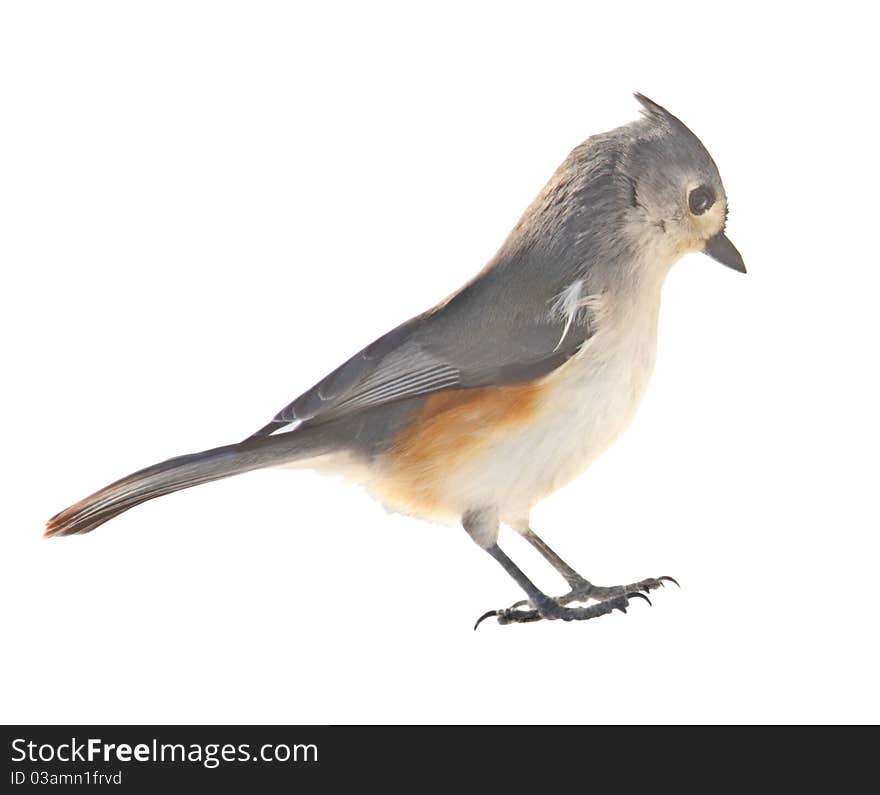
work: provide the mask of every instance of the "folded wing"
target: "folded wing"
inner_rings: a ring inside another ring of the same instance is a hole
[[[508,286],[498,273],[490,270],[439,306],[404,323],[369,345],[279,412],[271,422],[254,435],[267,435],[294,422],[319,423],[381,404],[446,390],[518,383],[544,376],[571,358],[595,331],[591,299],[582,297],[582,282],[576,282],[553,294],[546,289],[525,291],[521,279],[514,300],[509,300]]]

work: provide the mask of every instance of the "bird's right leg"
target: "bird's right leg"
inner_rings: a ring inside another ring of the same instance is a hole
[[[496,617],[499,624],[526,623],[543,619],[586,620],[618,610],[625,613],[630,599],[634,597],[647,598],[637,592],[618,594],[588,607],[568,608],[558,600],[543,593],[501,549],[497,542],[499,523],[497,512],[489,510],[468,512],[462,519],[462,524],[473,540],[490,554],[518,584],[528,596],[527,600],[510,608],[489,611],[479,618],[474,629],[486,618]],[[519,609],[527,604],[530,609]]]
[[[626,585],[606,586],[596,586],[581,575],[568,564],[529,527],[525,526],[515,528],[554,568],[568,583],[570,591],[556,600],[561,604],[567,604],[574,601],[585,601],[589,599],[600,601],[631,592],[647,592],[664,586],[664,582],[678,583],[674,578],[667,576],[646,579]]]

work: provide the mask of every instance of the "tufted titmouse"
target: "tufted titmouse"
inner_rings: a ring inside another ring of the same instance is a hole
[[[47,524],[46,536],[86,533],[133,506],[177,490],[264,467],[297,465],[339,472],[363,485],[389,508],[428,519],[457,522],[518,582],[528,598],[508,608],[485,613],[504,624],[549,619],[584,620],[627,607],[630,599],[663,584],[669,577],[650,578],[626,586],[596,587],[573,570],[529,528],[532,506],[584,470],[626,428],[641,400],[654,365],[661,287],[671,266],[686,252],[703,251],[734,270],[746,272],[741,256],[724,233],[728,203],[717,168],[701,142],[678,118],[638,93],[644,118],[607,133],[594,136],[575,148],[526,211],[497,254],[475,278],[446,300],[376,340],[278,413],[270,423],[240,443],[170,459],[121,479],[54,516]],[[539,590],[497,544],[500,522],[518,531],[553,565],[571,587],[566,595],[553,599]],[[571,608],[570,602],[596,602]]]

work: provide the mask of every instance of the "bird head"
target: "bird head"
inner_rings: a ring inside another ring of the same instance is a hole
[[[727,196],[715,163],[699,139],[681,121],[655,102],[640,94],[635,94],[643,109],[644,119],[630,127],[632,134],[622,152],[620,167],[631,188],[631,199],[628,214],[628,227],[639,239],[639,245],[663,252],[670,263],[686,253],[701,251],[730,268],[745,274],[746,269],[741,255],[725,234],[728,208]]]

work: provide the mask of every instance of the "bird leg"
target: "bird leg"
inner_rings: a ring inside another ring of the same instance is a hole
[[[588,607],[566,607],[563,602],[548,596],[538,589],[505,553],[500,548],[496,542],[485,549],[520,586],[527,593],[528,599],[517,603],[509,608],[489,611],[479,618],[475,625],[475,630],[485,618],[496,617],[499,624],[535,622],[541,619],[571,621],[588,620],[618,610],[625,613],[630,599],[637,597],[650,601],[645,595],[637,591],[616,594]],[[530,609],[519,609],[527,604]]]
[[[673,577],[665,576],[644,579],[638,582],[625,585],[609,586],[597,586],[592,584],[571,567],[530,528],[526,528],[521,534],[556,570],[570,586],[569,592],[557,598],[558,602],[563,605],[576,601],[585,601],[590,600],[603,601],[632,592],[648,592],[663,586],[666,581],[679,585]]]

